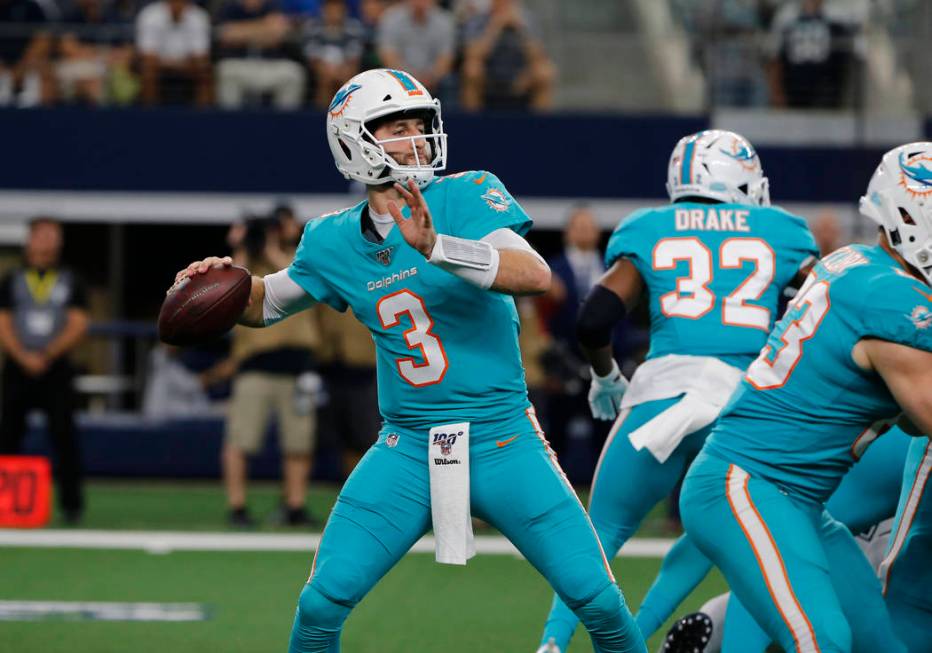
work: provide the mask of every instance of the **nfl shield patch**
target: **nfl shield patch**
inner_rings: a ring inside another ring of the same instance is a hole
[[[389,247],[384,249],[377,251],[375,255],[377,260],[382,264],[386,266],[390,265],[393,251],[394,247]]]

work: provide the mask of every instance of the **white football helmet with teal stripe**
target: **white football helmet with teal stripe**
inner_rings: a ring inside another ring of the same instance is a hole
[[[733,132],[722,130],[706,130],[682,138],[672,152],[668,168],[667,191],[672,201],[690,197],[700,197],[724,202],[765,206],[770,206],[769,185],[758,156],[752,145],[743,137]]]
[[[900,146],[886,153],[870,181],[866,193],[860,200],[860,212],[882,227],[889,243],[906,261],[922,273],[927,282],[932,286],[932,142],[917,142]]]
[[[442,125],[440,104],[420,82],[406,72],[387,69],[375,69],[360,73],[344,84],[335,95],[328,109],[326,129],[328,142],[338,169],[348,179],[354,179],[368,185],[376,185],[396,181],[404,185],[411,179],[423,187],[432,179],[435,171],[444,169],[446,162],[446,137]],[[426,134],[419,136],[413,136],[377,141],[369,128],[374,120],[394,115],[424,118]],[[429,161],[418,161],[413,165],[401,165],[385,152],[384,143],[402,140],[411,140],[412,144],[419,139],[426,140]]]

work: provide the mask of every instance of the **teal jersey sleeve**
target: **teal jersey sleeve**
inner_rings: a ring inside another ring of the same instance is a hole
[[[818,260],[820,252],[814,237],[808,226],[807,222],[802,218],[791,214],[787,214],[788,219],[787,226],[787,241],[781,249],[782,254],[787,257],[793,269],[798,270],[802,265],[811,260]]]
[[[862,326],[860,336],[877,338],[926,351],[932,351],[932,290],[919,280],[905,274],[891,271],[869,285],[862,307]]]
[[[631,214],[618,225],[610,237],[605,254],[605,262],[606,268],[610,268],[618,259],[624,257],[630,259],[641,274],[645,279],[652,264],[651,257],[651,250],[657,239],[654,230],[654,225],[651,219],[654,209],[641,209]]]
[[[299,285],[312,297],[319,303],[325,303],[341,312],[346,310],[347,304],[343,297],[327,281],[318,271],[315,263],[316,257],[325,256],[333,238],[330,232],[334,226],[325,224],[324,220],[331,220],[335,218],[319,218],[309,221],[306,225],[294,259],[288,269],[288,276]]]
[[[446,205],[451,215],[449,223],[453,236],[477,240],[498,229],[508,228],[523,236],[529,231],[533,223],[529,216],[495,175],[486,171],[472,171],[444,177],[441,181],[446,185]]]

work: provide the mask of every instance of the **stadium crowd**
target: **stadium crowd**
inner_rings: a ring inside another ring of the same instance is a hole
[[[460,103],[464,109],[499,108],[529,108],[545,110],[551,107],[555,70],[543,46],[533,14],[517,0],[458,0],[438,3],[432,0],[157,0],[0,0],[0,105],[31,106],[70,103],[93,105],[216,105],[229,109],[269,105],[286,110],[310,104],[324,110],[341,83],[360,71],[381,67],[404,69],[419,78],[447,107]]]

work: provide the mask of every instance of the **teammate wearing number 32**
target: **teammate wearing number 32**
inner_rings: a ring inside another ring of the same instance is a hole
[[[550,285],[550,269],[522,237],[532,222],[493,173],[479,171],[434,178],[445,167],[446,143],[439,104],[418,81],[403,71],[378,69],[356,75],[339,90],[328,109],[327,136],[339,172],[367,185],[368,199],[351,208],[309,221],[291,267],[253,282],[252,301],[243,322],[263,326],[319,301],[343,312],[348,307],[368,327],[377,346],[379,406],[385,423],[377,439],[344,485],[326,525],[297,608],[289,649],[291,653],[339,652],[341,627],[354,606],[430,528],[434,529],[439,563],[464,564],[474,553],[470,517],[475,514],[498,528],[565,599],[589,630],[596,652],[646,652],[646,647],[620,592],[587,516],[551,452],[528,400],[518,345],[518,316],[512,295],[542,293]],[[189,267],[195,273],[221,261],[206,259]]]
[[[823,504],[868,445],[885,431],[880,420],[891,421],[902,412],[907,432],[932,433],[932,169],[932,143],[912,143],[887,152],[861,200],[861,212],[881,226],[878,246],[852,245],[839,250],[818,262],[752,365],[686,477],[680,500],[684,526],[698,548],[721,569],[734,593],[759,625],[788,652],[906,651],[893,635],[877,579],[848,531],[826,512]]]
[[[770,205],[768,185],[757,153],[747,140],[731,131],[709,130],[686,136],[675,146],[669,162],[667,190],[673,203],[661,208],[640,210],[622,221],[610,238],[606,254],[607,271],[580,309],[578,328],[579,343],[592,366],[591,408],[595,418],[616,419],[596,468],[588,510],[606,552],[611,558],[632,535],[651,508],[671,492],[702,444],[745,369],[760,350],[775,319],[780,296],[787,286],[801,284],[818,251],[804,220]],[[645,293],[650,301],[651,349],[628,386],[613,359],[609,341],[612,327]],[[557,595],[545,627],[540,648],[541,653],[565,651],[578,622]]]

